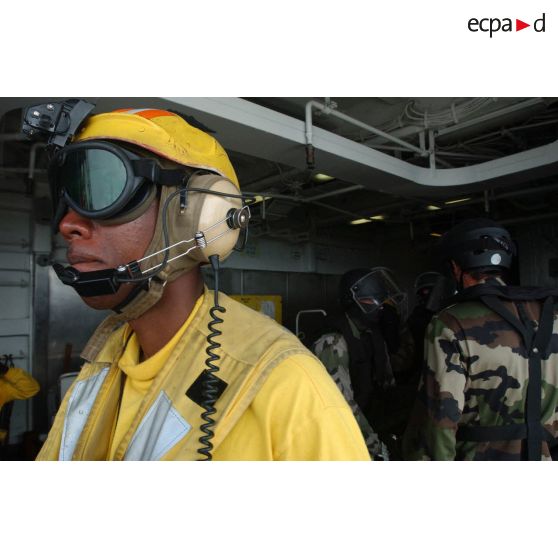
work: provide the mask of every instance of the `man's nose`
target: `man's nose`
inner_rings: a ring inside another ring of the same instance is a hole
[[[59,230],[63,237],[67,241],[74,240],[77,238],[87,239],[91,237],[94,226],[93,222],[88,218],[82,216],[70,208],[59,223]]]

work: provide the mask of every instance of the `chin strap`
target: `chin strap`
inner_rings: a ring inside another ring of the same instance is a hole
[[[61,263],[54,263],[53,268],[59,279],[66,285],[73,287],[80,296],[85,297],[99,296],[113,294],[117,292],[122,282],[125,278],[122,273],[115,269],[110,268],[91,272],[82,272],[71,266],[64,267]]]

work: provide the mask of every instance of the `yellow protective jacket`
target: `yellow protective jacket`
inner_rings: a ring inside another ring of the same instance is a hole
[[[289,332],[271,319],[248,308],[220,293],[220,304],[225,307],[224,323],[219,326],[223,334],[217,338],[221,344],[218,376],[228,384],[216,403],[217,412],[213,417],[216,421],[213,456],[217,459],[368,459],[368,452],[349,407],[319,361]],[[198,454],[202,408],[184,394],[205,368],[209,313],[213,300],[212,292],[206,291],[202,304],[166,362],[153,381],[129,429],[116,449],[114,460],[194,460],[202,457]],[[124,375],[116,365],[125,347],[124,326],[112,334],[93,362],[86,363],[61,405],[50,433],[39,455],[38,460],[106,460],[115,426]]]
[[[39,391],[40,387],[36,380],[21,368],[11,367],[4,375],[0,376],[0,410],[4,404],[14,400],[23,400],[34,396]]]
[[[23,400],[34,396],[39,391],[40,387],[36,380],[21,368],[10,367],[4,375],[0,376],[0,411],[6,403],[15,400]],[[0,443],[5,443],[8,432],[0,426]]]

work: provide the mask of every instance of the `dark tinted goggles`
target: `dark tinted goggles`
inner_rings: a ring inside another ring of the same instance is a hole
[[[149,198],[156,184],[175,185],[182,184],[187,173],[183,170],[174,170],[162,169],[156,160],[142,157],[113,143],[98,141],[90,141],[70,145],[58,151],[51,162],[49,169],[49,178],[55,207],[65,204],[82,216],[95,220],[110,220],[132,212]]]

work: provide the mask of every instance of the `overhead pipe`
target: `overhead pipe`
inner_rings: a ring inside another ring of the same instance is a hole
[[[484,192],[484,210],[486,214],[490,213],[490,209],[489,192],[490,191],[486,190]]]
[[[485,114],[480,116],[442,129],[437,132],[437,136],[441,137],[467,128],[511,113],[536,106],[544,102],[544,99],[540,98],[526,100],[490,113]]]
[[[487,161],[493,160],[495,157],[480,154],[468,153],[462,153],[458,152],[441,150],[437,149],[435,154],[438,155],[468,159],[475,159]],[[375,145],[373,148],[382,151],[386,151],[403,152],[408,153],[415,150],[412,150],[400,147],[384,145]]]
[[[31,148],[30,151],[29,165],[28,172],[28,180],[31,185],[34,178],[35,172],[36,156],[37,150],[41,148],[45,148],[47,144],[39,142],[40,143],[34,143]]]
[[[504,128],[484,134],[468,139],[460,141],[460,145],[467,146],[465,145],[474,144],[480,141],[500,135],[503,135],[503,132],[512,132],[539,127],[546,126],[557,123],[558,121],[557,119],[551,119],[534,123],[508,127]]]
[[[267,198],[273,198],[287,201],[291,201],[297,204],[309,204],[318,206],[347,216],[356,219],[368,218],[368,216],[362,214],[349,211],[314,200],[310,198],[302,198],[298,196],[272,193],[252,192],[247,192],[243,191],[243,194],[247,196],[261,196],[264,200]]]
[[[323,104],[313,100],[306,103],[305,110],[305,134],[306,144],[307,164],[308,168],[313,169],[315,165],[314,155],[313,136],[312,109],[316,108],[329,115],[331,115],[362,129],[384,138],[403,147],[407,148],[423,157],[429,156],[429,152],[423,148],[416,147],[414,145],[382,131],[332,108],[331,105]]]
[[[281,179],[287,179],[294,178],[301,175],[302,171],[299,169],[293,168],[295,169],[290,169],[283,172],[278,175],[276,174],[259,179],[256,180],[243,185],[243,188],[250,188],[250,189],[266,187],[274,184],[281,181]]]
[[[442,205],[437,211],[429,211],[418,213],[413,213],[409,218],[421,220],[429,218],[433,216],[443,214],[459,208],[482,204],[486,204],[484,194],[482,198],[474,198],[456,205],[450,206]],[[543,193],[547,191],[558,190],[558,184],[552,184],[533,188],[529,188],[493,195],[490,199],[493,201],[515,198],[527,195],[534,195]],[[394,203],[388,204],[374,208],[373,212],[382,213],[394,209],[398,209],[408,207],[417,203],[437,203],[430,201],[425,201],[418,199],[404,200],[399,203]],[[320,225],[331,223],[338,221],[336,217],[319,220]],[[372,209],[366,212],[371,213]]]
[[[503,225],[507,225],[525,223],[558,218],[558,212],[548,212],[550,213],[539,214],[530,216],[514,218],[499,220],[499,224]]]
[[[393,202],[379,206],[369,209],[367,208],[364,212],[368,217],[371,213],[380,214],[393,209],[398,209],[413,205],[418,203],[422,203],[426,205],[432,202],[419,198],[413,197],[415,198],[405,198],[398,202]],[[321,224],[333,223],[337,221],[337,217],[331,217],[319,220]]]
[[[436,169],[436,161],[435,144],[434,131],[430,129],[429,131],[428,129],[429,147],[429,151],[430,167],[432,170]]]
[[[471,125],[478,124],[530,108],[546,102],[543,98],[537,98],[520,102],[474,118],[470,120],[461,121],[445,128],[439,128],[437,132],[437,136],[443,136],[455,132],[464,130]],[[397,128],[391,127],[388,132],[399,138],[402,138],[411,136],[424,134],[425,128],[415,124]],[[382,142],[373,140],[369,140],[364,143],[375,149],[379,149]]]
[[[340,195],[354,191],[366,189],[363,185],[354,185],[343,188],[325,193],[305,198],[305,201],[308,202],[316,201],[327,197],[331,197],[335,196]]]
[[[500,193],[502,194],[492,195],[490,199],[492,202],[502,200],[516,198],[523,196],[540,194],[549,191],[558,190],[558,184],[551,184],[534,188],[527,188],[510,192]],[[442,206],[439,210],[418,214],[413,214],[413,219],[425,219],[432,215],[440,214],[448,212],[457,208],[483,204],[486,211],[488,201],[486,195],[487,190],[485,190],[482,198],[476,198],[451,206]]]

